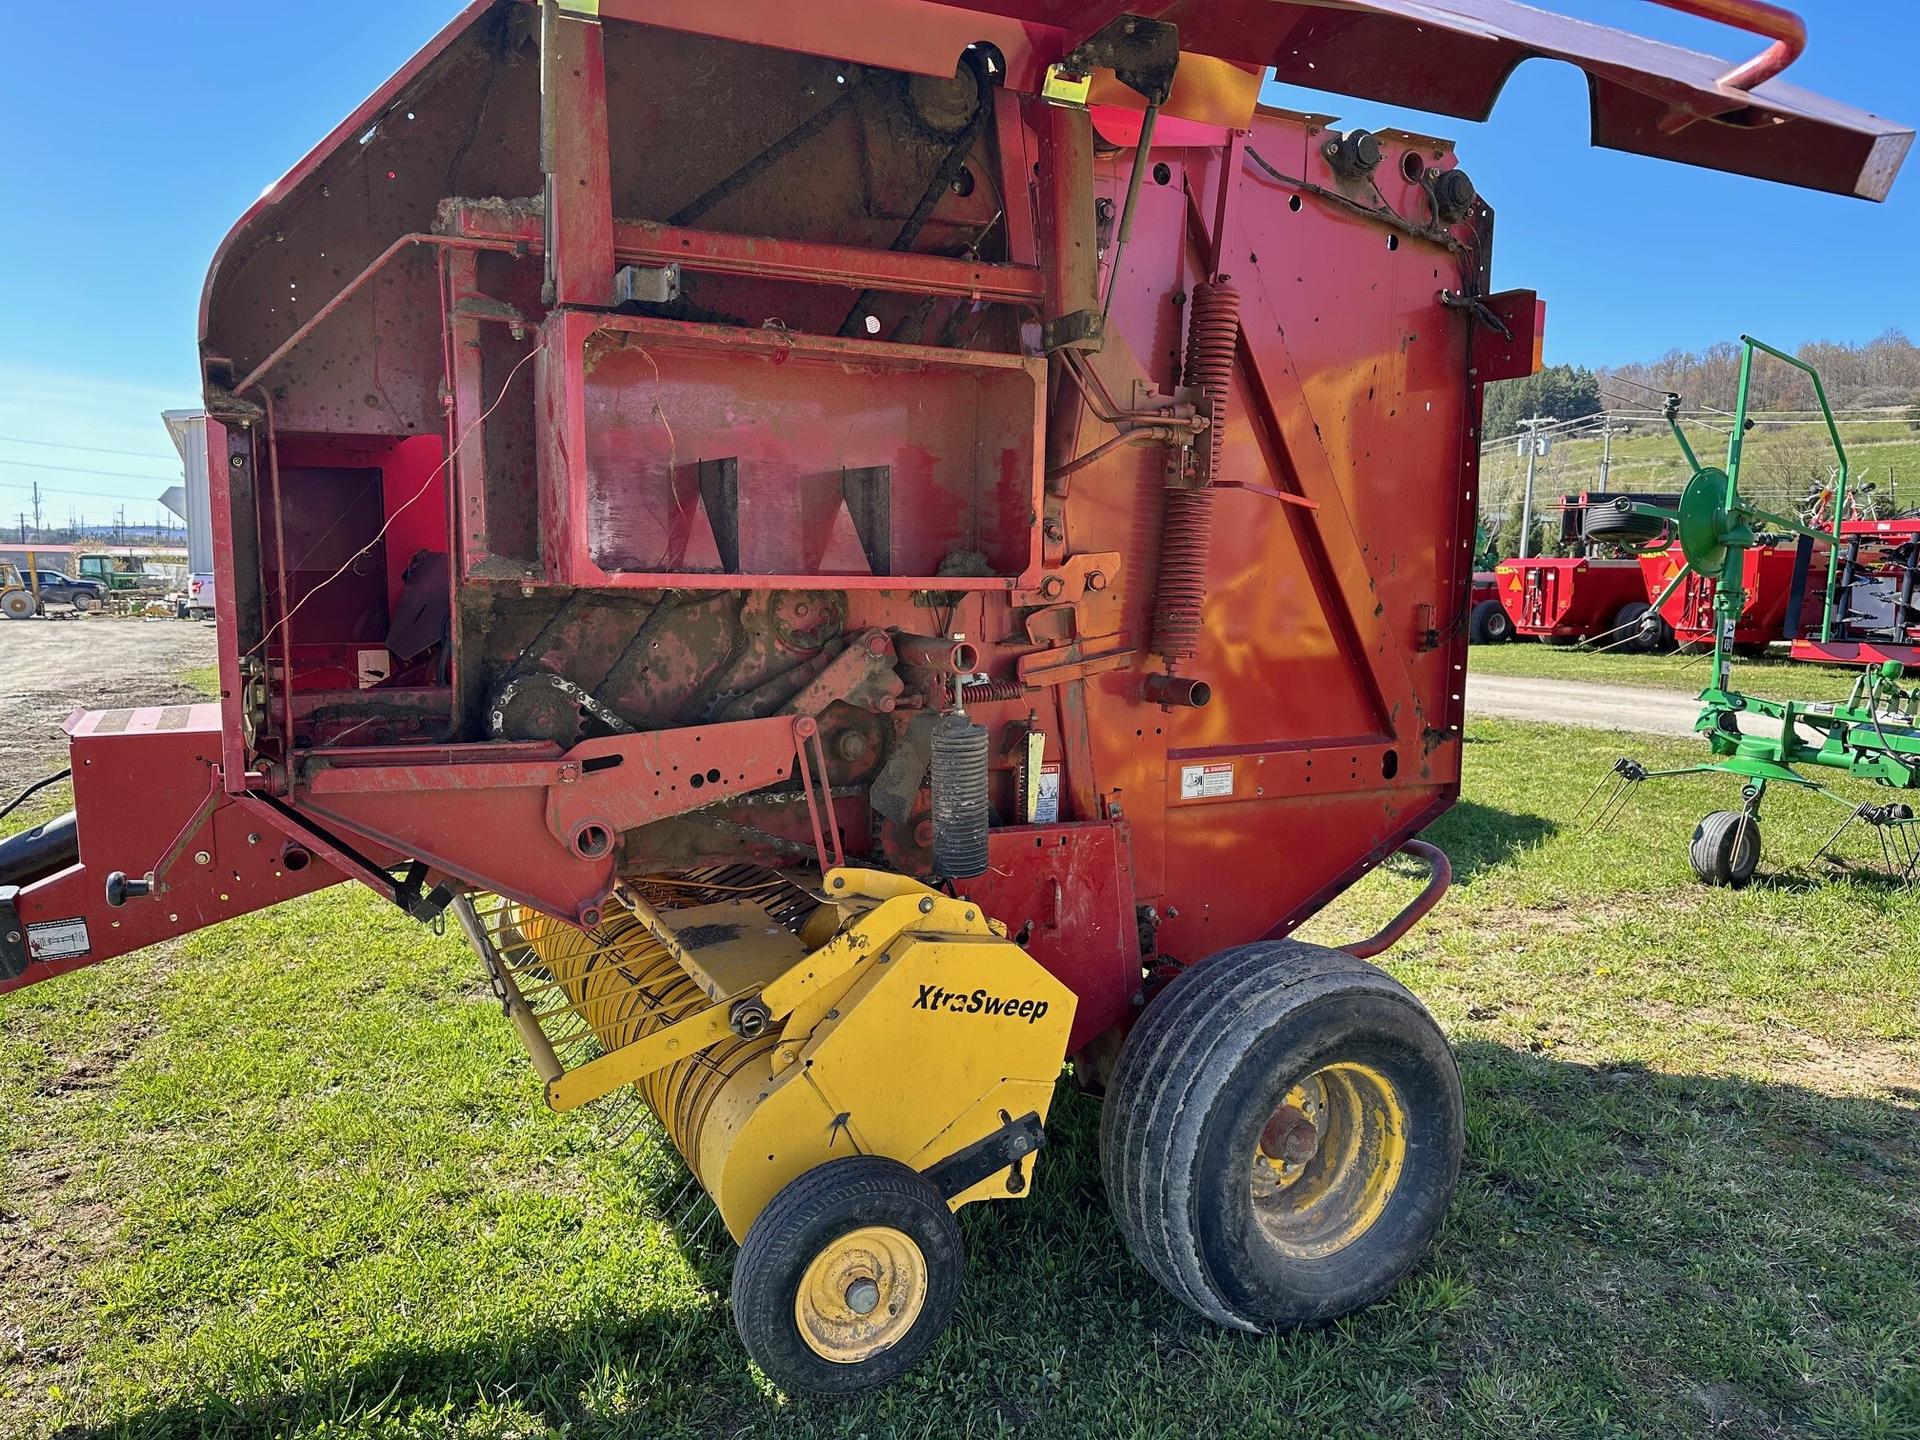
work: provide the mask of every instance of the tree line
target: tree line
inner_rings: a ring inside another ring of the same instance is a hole
[[[1601,413],[1656,411],[1667,392],[1680,393],[1687,408],[1732,411],[1737,399],[1741,347],[1735,342],[1720,342],[1699,353],[1674,349],[1655,361],[1595,369],[1564,365],[1549,367],[1536,375],[1488,386],[1483,434],[1492,439],[1517,432],[1520,420],[1535,416],[1567,421]],[[1920,347],[1901,330],[1893,329],[1863,344],[1820,341],[1803,344],[1795,353],[1818,371],[1834,409],[1906,409],[1910,419],[1920,423]],[[1762,354],[1753,369],[1750,406],[1757,411],[1807,411],[1817,406],[1812,384],[1804,372]]]

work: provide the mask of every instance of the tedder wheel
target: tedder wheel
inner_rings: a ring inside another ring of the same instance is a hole
[[[1472,643],[1483,644],[1504,643],[1513,637],[1513,623],[1499,600],[1487,599],[1474,606],[1469,617],[1469,638]]]
[[[1655,612],[1647,601],[1631,601],[1621,607],[1615,614],[1606,643],[1607,647],[1629,653],[1653,653],[1664,648],[1661,631],[1664,622],[1656,614],[1650,625],[1647,617]]]
[[[1757,818],[1743,811],[1719,811],[1708,814],[1697,826],[1690,843],[1689,858],[1696,875],[1708,884],[1736,888],[1744,887],[1755,872],[1761,853],[1761,837]]]
[[[891,1382],[922,1359],[952,1318],[962,1287],[964,1255],[959,1227],[938,1188],[901,1162],[873,1155],[836,1159],[808,1171],[782,1189],[751,1224],[737,1257],[731,1288],[735,1323],[746,1349],[771,1380],[790,1393],[845,1395]]]
[[[1416,997],[1379,969],[1341,952],[1293,941],[1252,943],[1222,952],[1182,973],[1153,1001],[1124,1044],[1105,1103],[1101,1129],[1102,1169],[1111,1206],[1132,1253],[1172,1294],[1215,1321],[1259,1332],[1330,1321],[1382,1297],[1423,1257],[1446,1212],[1458,1175],[1463,1144],[1463,1098],[1457,1068],[1445,1038]]]
[[[10,620],[22,620],[32,618],[37,612],[37,606],[32,594],[25,590],[12,590],[0,595],[0,613]]]

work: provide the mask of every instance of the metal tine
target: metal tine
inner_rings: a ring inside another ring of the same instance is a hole
[[[1587,808],[1611,778],[1619,776],[1620,772],[1616,761],[1616,765],[1605,772],[1588,793],[1574,813],[1573,819],[1577,821],[1585,812]]]
[[[1596,830],[1602,834],[1608,833],[1613,826],[1631,805],[1633,796],[1633,782],[1623,780],[1620,786],[1609,799],[1608,806],[1590,829],[1590,833]]]
[[[1816,864],[1834,848],[1847,830],[1853,825],[1860,815],[1860,810],[1856,808],[1850,812],[1827,838],[1821,847],[1817,850],[1809,863]],[[1833,863],[1840,863],[1835,855]]]

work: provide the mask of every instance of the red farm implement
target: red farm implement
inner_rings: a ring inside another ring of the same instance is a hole
[[[1769,5],[1715,3],[1769,36],[1764,60],[1731,69],[1516,4],[1315,3],[840,0],[830,16],[748,0],[480,0],[258,201],[218,251],[201,314],[222,694],[217,705],[83,714],[70,723],[77,814],[0,847],[0,977],[12,989],[345,879],[426,920],[453,911],[555,1107],[632,1106],[655,1115],[739,1241],[733,1312],[749,1352],[785,1388],[840,1393],[884,1381],[923,1357],[958,1303],[961,1205],[1027,1195],[1062,1063],[1106,1095],[1102,1163],[1123,1234],[1148,1269],[1203,1314],[1247,1330],[1323,1321],[1383,1295],[1424,1253],[1451,1195],[1462,1146],[1461,1087],[1444,1038],[1412,996],[1368,963],[1440,898],[1446,857],[1414,838],[1458,796],[1482,386],[1538,366],[1543,308],[1530,292],[1490,293],[1493,215],[1445,142],[1256,105],[1261,75],[1480,119],[1516,64],[1545,55],[1587,70],[1600,145],[1880,199],[1911,135],[1793,88],[1764,85],[1801,43]],[[1380,934],[1335,951],[1288,939],[1301,922],[1398,851],[1431,869],[1423,895]]]
[[[1660,615],[1681,647],[1692,650],[1712,648],[1715,635],[1715,578],[1692,571],[1677,548],[1649,551],[1640,557],[1646,600],[1659,606]],[[1775,543],[1744,552],[1744,604],[1736,619],[1731,643],[1740,653],[1759,654],[1772,642],[1788,638],[1789,604],[1795,584],[1796,548]]]
[[[1500,599],[1517,635],[1561,645],[1616,638],[1626,642],[1636,635],[1647,606],[1638,562],[1630,559],[1592,559],[1581,557],[1546,557],[1506,560],[1497,569]]]

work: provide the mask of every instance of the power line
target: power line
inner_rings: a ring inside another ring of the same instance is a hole
[[[132,494],[128,492],[106,492],[62,485],[49,489],[43,489],[42,494],[83,495],[96,498],[125,499],[143,501],[150,500],[152,496]],[[35,487],[29,483],[0,481],[0,489],[9,489],[24,492],[30,491]]]
[[[23,444],[55,449],[121,456],[129,458],[151,459],[172,463],[177,460],[177,456],[164,456],[148,452],[136,452],[58,442],[51,442],[14,436],[0,436],[0,442]]]
[[[0,465],[22,468],[112,478],[129,478],[164,484],[177,480],[180,476],[162,476],[141,474],[133,472],[119,472],[54,465],[5,459],[0,461]]]

